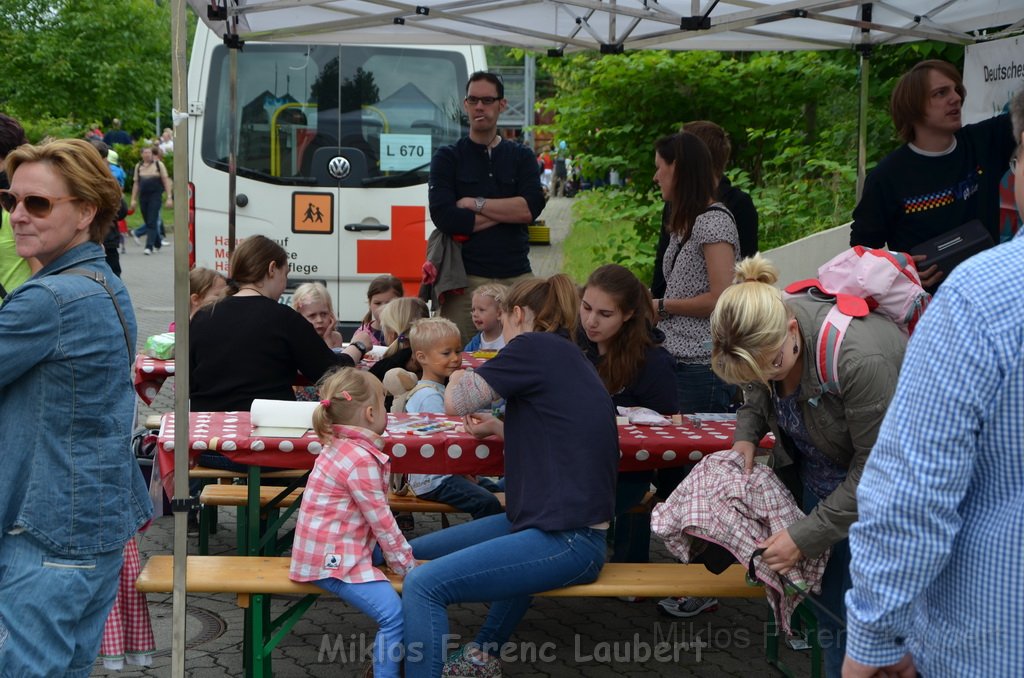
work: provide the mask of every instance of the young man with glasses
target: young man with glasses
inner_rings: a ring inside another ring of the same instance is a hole
[[[461,244],[461,254],[469,284],[463,294],[447,294],[441,305],[441,314],[458,324],[464,344],[476,333],[471,317],[472,290],[488,282],[510,285],[532,275],[529,259],[528,225],[537,218],[544,206],[538,168],[531,150],[520,144],[503,140],[497,129],[499,116],[507,107],[503,84],[499,76],[488,72],[475,72],[470,76],[463,105],[469,124],[469,134],[454,144],[438,149],[431,161],[429,193],[430,216],[439,230]]]
[[[1008,113],[974,124],[962,126],[961,111],[966,92],[959,72],[952,64],[938,60],[927,60],[917,64],[900,79],[892,94],[891,111],[893,122],[904,144],[884,158],[867,177],[862,197],[853,214],[850,244],[907,252],[917,245],[978,218],[990,233],[994,242],[998,242],[999,182],[1003,175],[1015,144]],[[945,273],[917,256],[923,287],[932,290],[939,284]]]

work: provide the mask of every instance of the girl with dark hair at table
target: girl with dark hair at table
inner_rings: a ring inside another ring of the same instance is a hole
[[[566,585],[594,582],[605,562],[606,534],[613,514],[619,447],[612,402],[592,365],[571,340],[577,321],[579,302],[576,284],[561,273],[548,279],[535,278],[518,282],[503,302],[505,349],[474,371],[455,371],[444,396],[448,413],[467,415],[467,428],[479,437],[495,434],[505,437],[506,514],[485,517],[418,538],[412,544],[416,558],[429,560],[404,579],[403,598],[407,647],[421,650],[419,661],[406,660],[406,677],[431,678],[443,675],[500,676],[499,653],[530,604],[530,595]],[[448,632],[447,606],[454,603],[492,601],[486,622],[475,640],[445,660],[443,654]],[[487,415],[471,414],[503,397],[507,402],[504,422]]]
[[[595,269],[584,286],[579,310],[580,326],[576,334],[577,341],[584,349],[617,407],[644,407],[662,414],[671,415],[679,411],[673,357],[660,345],[665,336],[655,328],[650,291],[630,270],[618,265],[608,264]],[[649,561],[650,523],[648,514],[629,514],[629,510],[641,502],[650,486],[654,471],[619,472],[616,495],[613,562],[645,562]]]

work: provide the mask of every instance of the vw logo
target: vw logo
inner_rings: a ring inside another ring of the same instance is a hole
[[[341,180],[349,176],[351,169],[351,165],[348,159],[343,156],[336,156],[329,161],[328,168],[330,175],[336,179]]]

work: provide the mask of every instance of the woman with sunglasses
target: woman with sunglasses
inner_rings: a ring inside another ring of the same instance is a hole
[[[37,258],[43,268],[7,296],[0,308],[0,444],[4,460],[0,468],[0,637],[0,666],[11,675],[89,675],[99,649],[103,627],[116,593],[124,545],[151,515],[152,507],[130,446],[135,411],[131,367],[136,339],[136,321],[127,289],[106,265],[101,243],[121,202],[120,188],[96,149],[85,140],[58,140],[36,146],[22,145],[5,158],[11,188],[0,193],[0,204],[8,214],[19,256]]]
[[[769,430],[775,434],[774,464],[803,507],[808,517],[767,538],[762,560],[776,572],[785,573],[801,558],[815,558],[831,547],[831,554],[822,583],[820,602],[840,619],[845,619],[844,594],[850,588],[848,530],[857,517],[856,488],[894,392],[907,339],[897,325],[875,313],[852,321],[840,347],[838,359],[839,392],[824,391],[819,380],[814,355],[823,321],[834,304],[805,295],[784,300],[775,286],[779,275],[769,261],[758,255],[736,265],[736,284],[723,292],[711,316],[712,365],[716,373],[729,384],[743,385],[744,404],[739,411],[733,448],[745,455],[747,470],[752,468],[757,441]],[[839,677],[845,649],[845,631],[829,615],[818,615],[819,629],[831,631],[835,643],[823,644],[827,677]]]

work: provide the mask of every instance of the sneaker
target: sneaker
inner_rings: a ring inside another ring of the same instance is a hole
[[[148,255],[152,254],[153,250],[151,248],[147,247],[143,250],[144,255]]]
[[[471,645],[466,645],[450,655],[444,663],[441,676],[445,678],[501,678],[502,674],[500,660],[496,658],[483,660],[477,656],[468,654],[467,650]]]
[[[168,246],[171,244],[169,240],[165,238],[161,240],[161,245],[164,246]]]
[[[138,236],[133,230],[129,230],[129,233],[132,239],[137,246],[141,246],[143,244]]]
[[[663,598],[658,604],[659,610],[664,614],[675,617],[686,618],[695,616],[703,612],[716,610],[718,606],[718,600],[714,598],[692,597],[670,598]]]

